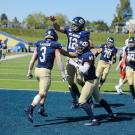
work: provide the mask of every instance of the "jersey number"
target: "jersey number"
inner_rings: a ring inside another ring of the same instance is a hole
[[[105,57],[106,58],[110,58],[111,54],[111,51],[107,50],[105,50],[104,58]]]
[[[42,53],[40,58],[39,58],[41,62],[45,62],[45,57],[46,51],[46,47],[41,47],[41,49],[40,49]]]
[[[75,49],[75,48],[77,45],[77,40],[78,42],[77,38],[70,37],[69,40],[69,44],[68,48],[71,49]]]

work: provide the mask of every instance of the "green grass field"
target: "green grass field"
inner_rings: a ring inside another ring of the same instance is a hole
[[[36,81],[34,77],[32,80],[27,79],[27,74],[28,64],[31,57],[32,56],[28,56],[26,57],[18,58],[10,60],[2,61],[0,64],[0,88],[11,89],[30,89],[37,90],[38,88],[38,84],[37,79]],[[62,82],[62,80],[60,74],[60,73],[57,68],[56,63],[52,71],[52,84],[50,89],[53,90],[64,91],[68,90],[68,86],[67,82]],[[115,69],[116,65],[113,65],[107,79],[106,83],[103,85],[102,90],[103,91],[115,91],[114,87],[118,81],[119,77],[119,72],[116,72]],[[124,90],[126,90],[127,92],[128,88],[127,85],[124,85]]]
[[[30,58],[30,56],[27,57],[19,58],[11,60],[2,61],[0,64],[0,88],[15,89],[38,89],[38,84],[36,80],[35,79],[29,80],[26,78],[28,65]],[[38,40],[43,39],[43,36],[44,30],[32,30],[8,29],[3,29],[3,31],[7,32],[25,40],[34,42]],[[107,37],[111,36],[115,38],[115,46],[118,47],[123,46],[125,40],[128,36],[127,34],[123,34],[103,33],[91,33],[91,38],[94,43],[94,44],[98,45],[103,43],[105,42]],[[119,79],[119,74],[118,70],[116,73],[115,69],[116,65],[113,65],[107,79],[106,83],[103,85],[102,90],[107,91],[115,91],[115,89],[114,88],[117,83]],[[54,68],[52,72],[52,84],[50,89],[53,90],[64,90],[64,91],[68,89],[68,84],[64,82],[63,83],[56,65]],[[59,41],[63,44],[66,44],[67,40],[66,36],[64,34],[58,33],[59,37]],[[128,88],[126,84],[124,87],[124,91],[125,89],[127,92]]]
[[[39,29],[35,30],[27,29],[2,29],[2,31],[4,31],[8,33],[12,34],[27,41],[31,41],[34,42],[38,40],[43,39],[44,31],[44,30]],[[114,37],[115,41],[115,46],[118,47],[123,46],[125,43],[125,39],[129,38],[128,37],[128,34],[124,34],[108,33],[101,33],[97,32],[97,33],[92,32],[91,35],[91,39],[95,45],[99,45],[106,42],[107,37],[111,36]],[[66,35],[62,34],[58,32],[59,40],[60,43],[65,44],[66,44],[67,40],[67,39]]]

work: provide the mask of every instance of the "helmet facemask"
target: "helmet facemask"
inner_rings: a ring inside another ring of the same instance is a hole
[[[71,26],[71,27],[74,32],[78,32],[79,31],[79,27],[74,21]]]
[[[134,37],[130,37],[128,41],[128,46],[131,47],[135,47],[135,41]]]

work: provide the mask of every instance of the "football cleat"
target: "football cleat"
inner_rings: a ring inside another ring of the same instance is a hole
[[[24,110],[26,115],[27,115],[28,122],[29,120],[32,124],[33,122],[33,111],[31,111],[29,107],[28,108]]]
[[[117,85],[115,87],[116,91],[117,89],[117,94],[120,95],[124,94],[123,93],[122,89]]]
[[[77,101],[73,101],[71,108],[74,109],[79,108],[79,103]]]
[[[43,107],[40,107],[38,111],[38,114],[42,115],[40,116],[48,117],[47,111],[46,113]]]
[[[117,117],[117,115],[113,113],[112,113],[108,115],[107,118],[109,120],[115,120]]]
[[[89,122],[84,124],[86,126],[95,126],[99,125],[99,123],[97,119],[93,119]]]
[[[89,100],[87,101],[89,105],[90,105],[92,109],[95,107],[94,102],[92,98],[89,98],[91,99],[87,99]]]

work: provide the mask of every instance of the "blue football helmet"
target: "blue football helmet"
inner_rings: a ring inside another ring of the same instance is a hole
[[[134,37],[130,37],[128,40],[128,46],[131,47],[135,47],[135,38]]]
[[[85,20],[81,17],[76,17],[72,20],[72,24],[71,27],[74,32],[78,32],[82,30],[83,30],[83,29],[85,25]]]
[[[58,36],[55,30],[51,28],[49,30],[48,28],[45,32],[45,39],[51,39],[55,41],[56,41],[58,40]]]
[[[76,50],[78,54],[81,54],[85,52],[85,51],[89,49],[89,41],[84,40],[80,40],[77,46],[76,45]]]
[[[114,38],[112,37],[108,37],[107,40],[107,46],[112,47],[114,46]]]

